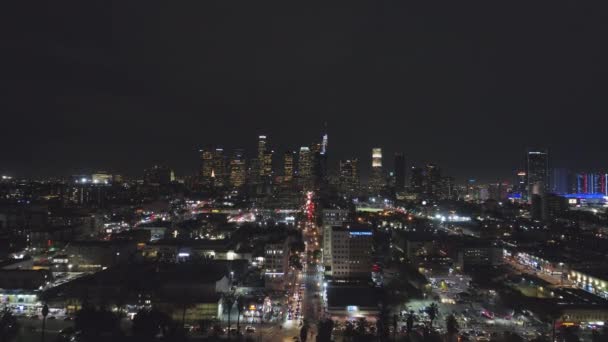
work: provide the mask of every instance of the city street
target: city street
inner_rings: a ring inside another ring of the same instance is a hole
[[[37,342],[41,341],[42,323],[42,319],[20,318],[18,320],[20,327],[20,332],[16,342]],[[66,321],[58,319],[46,319],[45,336],[45,341],[53,341],[62,329],[73,326],[73,321]]]

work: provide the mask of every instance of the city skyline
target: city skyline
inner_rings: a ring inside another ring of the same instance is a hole
[[[8,5],[3,54],[0,145],[0,340],[31,342],[200,342],[205,341],[378,342],[608,342],[608,159],[606,155],[608,48],[606,41],[608,5],[591,3],[415,2],[235,2],[217,1],[145,3],[83,2],[31,6],[17,1]]]
[[[507,177],[516,169],[525,166],[520,152],[530,146],[543,146],[553,151],[553,161],[560,166],[584,169],[607,169],[608,161],[601,159],[604,141],[602,135],[591,132],[579,138],[571,119],[579,116],[599,128],[608,124],[603,102],[606,48],[600,43],[607,24],[598,16],[601,11],[554,5],[541,26],[534,13],[546,13],[543,4],[531,4],[524,13],[514,7],[497,9],[493,3],[473,8],[454,5],[438,10],[427,5],[357,5],[346,10],[326,6],[322,15],[288,4],[269,8],[259,4],[223,5],[215,9],[200,3],[191,8],[171,7],[166,11],[149,5],[142,16],[131,17],[112,12],[118,9],[94,9],[86,4],[70,7],[58,4],[39,16],[16,16],[17,38],[8,41],[7,57],[11,66],[3,79],[7,84],[3,109],[8,129],[1,135],[1,171],[22,175],[67,174],[83,168],[117,170],[132,175],[154,163],[167,163],[183,175],[197,169],[193,156],[202,144],[218,144],[229,150],[244,147],[249,155],[257,134],[269,134],[277,150],[295,148],[317,136],[327,121],[334,166],[340,158],[358,157],[364,166],[370,147],[379,146],[388,153],[404,152],[408,161],[435,162],[459,179],[469,178],[490,179]]]

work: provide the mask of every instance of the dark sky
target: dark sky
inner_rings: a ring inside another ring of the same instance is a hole
[[[457,178],[504,179],[522,164],[525,146],[542,145],[551,148],[554,164],[581,169],[608,168],[606,141],[608,86],[608,10],[579,2],[563,7],[552,2],[550,7],[531,1],[523,3],[486,1],[469,6],[457,1],[448,5],[381,1],[333,3],[301,2],[220,1],[166,2],[162,7],[146,2],[133,3],[85,2],[53,2],[41,7],[17,8],[5,24],[3,44],[0,170],[18,175],[66,175],[99,168],[136,176],[153,163],[164,163],[176,169],[178,175],[193,172],[197,166],[197,148],[208,143],[254,150],[258,133],[266,133],[277,151],[295,148],[319,138],[325,120],[329,126],[331,158],[359,156],[366,167],[372,146],[384,147],[387,154],[402,150],[410,163],[435,162]]]

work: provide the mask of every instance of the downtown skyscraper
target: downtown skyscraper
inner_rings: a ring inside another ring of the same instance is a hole
[[[545,149],[531,149],[527,151],[526,159],[527,171],[527,188],[528,196],[537,195],[543,195],[547,190],[549,186],[549,152]]]
[[[405,162],[405,158],[403,153],[397,152],[399,153],[395,153],[394,160],[394,180],[395,178],[394,185],[396,191],[403,191],[405,188],[406,171]]]
[[[339,187],[341,191],[350,196],[356,195],[359,189],[359,179],[358,160],[354,158],[355,159],[341,160],[339,166]]]
[[[370,179],[369,182],[369,190],[371,195],[378,195],[385,186],[385,180],[383,168],[382,157],[382,148],[372,148],[372,161],[371,166],[372,166]]]

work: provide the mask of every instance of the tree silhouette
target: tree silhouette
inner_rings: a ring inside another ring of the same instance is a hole
[[[132,329],[133,334],[136,340],[141,341],[149,341],[156,337],[159,333],[164,337],[168,336],[172,325],[172,320],[164,313],[154,310],[149,310],[141,309],[135,316],[133,320]]]
[[[345,324],[344,336],[349,338],[353,337],[355,333],[355,329],[353,324],[349,321],[348,320]]]
[[[331,335],[333,330],[334,324],[334,322],[330,319],[325,319],[318,322],[317,327],[318,332],[317,335],[317,339],[316,337],[317,342],[327,342],[331,341]]]
[[[454,315],[450,314],[446,319],[446,325],[447,335],[448,341],[452,341],[455,340],[458,329],[459,328],[458,323]]]
[[[237,334],[240,335],[240,319],[241,315],[244,310],[244,304],[242,296],[238,296],[236,299],[237,311]]]
[[[432,329],[433,322],[437,316],[439,312],[438,309],[438,305],[435,303],[431,303],[426,309],[426,311],[429,317],[430,321],[429,328]]]
[[[575,329],[572,327],[568,327],[563,330],[563,334],[565,342],[578,342],[581,340],[580,339],[576,333]]]
[[[81,310],[77,312],[74,323],[77,330],[80,330],[85,341],[94,341],[107,340],[107,336],[116,336],[120,335],[119,323],[119,318],[112,312],[104,309],[98,310],[91,305],[85,304]]]
[[[410,334],[412,332],[413,328],[414,318],[414,314],[411,310],[407,318],[406,325],[407,329],[407,333]]]
[[[16,318],[8,308],[7,308],[2,311],[0,318],[0,342],[4,342],[10,340],[16,336],[18,331],[18,323]]]
[[[232,308],[235,302],[235,299],[233,294],[225,294],[223,298],[223,302],[228,311],[228,333],[229,337],[231,333],[230,331],[231,323],[231,314]]]
[[[304,324],[301,329],[300,332],[300,338],[301,342],[306,342],[307,337],[308,333],[308,325]]]

